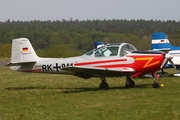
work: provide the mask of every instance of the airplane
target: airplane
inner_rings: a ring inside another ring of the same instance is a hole
[[[152,39],[151,50],[163,51],[168,53],[169,54],[173,56],[172,60],[177,70],[180,70],[180,46],[172,46],[169,41],[166,34],[163,32],[154,32],[152,35]],[[173,67],[171,63],[168,62],[165,67],[166,68],[171,68]],[[176,74],[173,75],[175,76],[180,76],[180,73]],[[165,73],[164,71],[161,72],[164,74],[168,74],[169,73]]]
[[[101,77],[101,82],[99,86],[100,90],[108,90],[109,86],[106,80],[106,77],[113,77],[126,76],[126,80],[125,87],[128,88],[135,88],[135,83],[131,78],[141,77],[147,73],[151,73],[154,78],[153,88],[160,88],[159,80],[159,76],[155,73],[166,65],[169,60],[171,62],[172,56],[164,52],[156,51],[139,51],[132,45],[128,43],[110,43],[94,49],[80,56],[65,58],[44,58],[38,57],[33,48],[30,42],[27,38],[18,38],[12,40],[11,61],[7,65],[13,70],[21,72],[42,73],[48,73],[63,74],[72,75],[86,79],[93,77]]]

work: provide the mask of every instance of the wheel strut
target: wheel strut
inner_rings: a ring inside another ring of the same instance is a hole
[[[151,73],[154,79],[153,88],[160,88],[160,85],[157,81],[157,80],[160,81],[159,76],[155,73]]]

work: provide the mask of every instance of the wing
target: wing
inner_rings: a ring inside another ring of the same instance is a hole
[[[73,67],[73,68],[77,69],[75,68],[86,70],[91,70],[104,71],[108,71],[121,72],[134,72],[134,69],[128,67],[124,67],[112,68],[108,68],[94,67]]]
[[[90,77],[97,76],[101,76],[105,74],[105,75],[110,77],[117,76],[123,76],[131,74],[135,72],[135,70],[131,68],[127,67],[110,68],[92,67],[87,67],[77,66],[73,66],[75,67],[71,67],[63,68],[63,70],[74,72],[76,76],[80,76],[81,77],[80,75],[85,76],[84,75],[89,78]],[[84,78],[86,77],[82,77]]]

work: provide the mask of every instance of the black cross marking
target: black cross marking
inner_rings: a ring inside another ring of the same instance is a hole
[[[56,63],[56,66],[55,66],[52,68],[56,69],[57,73],[61,67],[59,65],[58,67],[58,63]]]

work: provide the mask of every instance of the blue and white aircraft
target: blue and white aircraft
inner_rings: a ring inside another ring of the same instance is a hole
[[[104,46],[106,45],[102,42],[100,41],[97,42],[94,42],[94,47],[97,48]]]
[[[156,32],[152,34],[152,39],[151,50],[163,51],[167,52],[173,56],[173,59],[172,60],[174,64],[175,65],[177,70],[180,70],[180,46],[172,46],[169,41],[166,34],[163,32]],[[166,66],[166,68],[168,68],[172,67],[172,66],[169,62]],[[175,76],[179,76],[180,78],[180,73],[176,74],[173,75]]]

